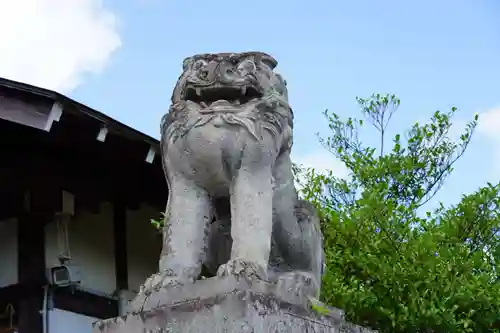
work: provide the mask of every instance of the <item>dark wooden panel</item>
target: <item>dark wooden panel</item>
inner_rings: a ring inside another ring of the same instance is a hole
[[[21,190],[19,189],[14,190],[14,189],[1,186],[0,191],[0,221],[17,216],[19,212],[19,203],[21,202],[23,194]],[[3,184],[1,178],[0,179],[0,184]],[[2,173],[0,169],[0,176]]]
[[[86,118],[82,119],[64,114],[60,121],[54,124],[51,132],[45,132],[0,120],[0,148],[2,152],[0,159],[0,178],[3,188],[28,188],[39,179],[49,180],[77,196],[77,200],[96,208],[99,202],[105,200],[110,202],[113,198],[113,189],[119,184],[125,184],[124,201],[132,208],[141,202],[146,202],[160,210],[164,209],[167,199],[168,191],[159,155],[152,164],[145,162],[149,146],[143,142],[133,142],[110,131],[105,142],[98,142],[96,138],[99,128],[99,123]]]
[[[18,318],[18,333],[43,333],[43,323],[42,316],[40,312],[42,308],[43,298],[43,289],[39,288],[33,293],[30,296],[19,301],[17,312]]]

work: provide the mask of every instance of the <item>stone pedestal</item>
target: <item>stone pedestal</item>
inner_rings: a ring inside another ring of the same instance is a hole
[[[329,308],[326,313],[318,314],[303,297],[288,290],[280,290],[275,284],[262,281],[250,281],[228,277],[226,278],[213,278],[199,281],[193,285],[181,287],[166,288],[152,294],[148,297],[129,304],[138,311],[132,311],[127,315],[94,323],[93,333],[138,333],[169,332],[173,333],[252,332],[256,333],[281,332],[294,333],[313,332],[374,332],[346,322],[343,318],[343,311]]]

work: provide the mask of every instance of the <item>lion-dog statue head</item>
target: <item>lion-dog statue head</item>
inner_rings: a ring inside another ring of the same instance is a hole
[[[183,63],[183,72],[176,85],[172,95],[172,109],[164,120],[164,125],[168,126],[175,121],[186,122],[185,128],[172,127],[167,130],[167,135],[172,135],[174,140],[183,135],[193,126],[200,126],[211,120],[222,121],[228,124],[239,124],[244,127],[257,139],[261,138],[259,131],[263,127],[276,135],[283,130],[287,130],[287,139],[291,139],[291,129],[293,125],[293,114],[288,102],[288,94],[285,80],[277,73],[273,71],[277,64],[276,60],[269,55],[259,52],[203,54],[187,58]],[[211,115],[196,123],[189,122],[190,115],[196,114]],[[286,127],[281,124],[282,120],[286,120]]]

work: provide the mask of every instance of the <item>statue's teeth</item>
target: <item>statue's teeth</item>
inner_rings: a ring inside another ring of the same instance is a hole
[[[207,108],[208,107],[207,102],[206,104],[203,100],[202,102],[201,100],[200,105],[201,106],[204,108]]]
[[[244,97],[246,95],[247,87],[246,86],[242,86],[241,89],[241,93]]]
[[[195,87],[196,93],[199,97],[200,95],[201,97],[201,88],[197,87],[196,89]]]

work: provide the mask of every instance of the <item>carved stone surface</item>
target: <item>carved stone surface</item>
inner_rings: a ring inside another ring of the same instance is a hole
[[[298,288],[303,295],[318,296],[323,266],[322,237],[318,219],[312,206],[306,202],[299,200],[293,182],[290,155],[292,144],[293,112],[288,103],[286,81],[273,70],[278,63],[270,55],[259,52],[196,55],[185,60],[182,73],[172,94],[172,104],[161,125],[161,144],[164,169],[170,190],[163,234],[164,243],[159,265],[159,272],[146,281],[137,299],[143,299],[155,289],[177,285],[192,284],[199,277],[203,263],[218,276],[242,276],[274,281],[285,288]]]
[[[230,277],[216,277],[205,280],[201,280],[190,286],[180,286],[163,289],[153,293],[147,301],[143,311],[131,313],[125,316],[96,322],[93,329],[93,333],[120,333],[167,332],[173,333],[250,332],[260,333],[275,332],[299,333],[306,332],[314,333],[321,332],[369,333],[374,332],[349,323],[344,320],[342,311],[335,309],[325,309],[325,314],[319,314],[311,310],[309,306],[303,303],[303,298],[280,287],[275,284],[258,280],[252,281]]]

